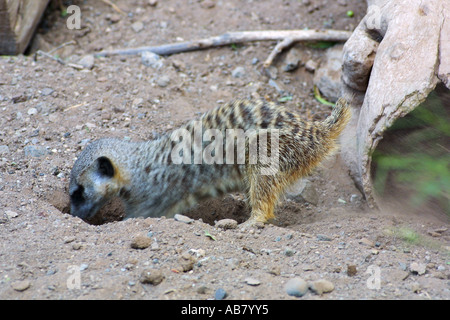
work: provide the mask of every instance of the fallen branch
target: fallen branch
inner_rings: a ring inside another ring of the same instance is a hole
[[[216,47],[247,42],[262,41],[283,41],[275,47],[279,52],[289,44],[302,41],[327,41],[342,42],[347,40],[352,33],[348,31],[332,30],[265,30],[263,31],[253,31],[231,32],[217,36],[199,40],[182,42],[157,46],[147,46],[135,48],[110,50],[104,50],[96,54],[96,56],[129,55],[135,55],[146,51],[150,51],[159,55],[169,55],[177,53],[199,50]],[[275,51],[269,58],[273,59],[277,53]]]

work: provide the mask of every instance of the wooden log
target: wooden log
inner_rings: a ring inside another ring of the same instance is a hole
[[[50,0],[0,0],[0,55],[16,55],[24,52],[27,47],[30,40],[49,1]]]

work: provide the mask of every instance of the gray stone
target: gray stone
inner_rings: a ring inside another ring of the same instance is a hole
[[[85,69],[89,69],[89,70],[93,69],[94,65],[94,63],[95,59],[93,55],[86,55],[80,59],[78,63],[79,64],[85,68]]]
[[[426,264],[419,263],[415,262],[414,262],[410,264],[410,268],[411,273],[421,275],[425,274],[426,270]]]
[[[222,300],[226,298],[228,294],[227,293],[224,289],[220,288],[218,289],[217,289],[214,295],[215,300]]]
[[[45,147],[39,146],[25,146],[24,148],[24,152],[26,157],[35,157],[37,158],[42,157],[50,153],[48,151]]]
[[[144,29],[144,25],[143,22],[139,21],[136,22],[131,25],[131,26],[133,30],[137,33],[138,33]]]
[[[300,278],[293,278],[288,281],[285,286],[285,290],[288,295],[297,297],[301,297],[307,293],[308,289],[308,285],[306,281]]]
[[[231,73],[234,78],[241,78],[245,76],[246,74],[245,69],[243,67],[239,66],[240,67],[236,67],[232,72],[233,73]]]
[[[339,98],[341,94],[341,79],[342,57],[342,53],[343,45],[336,45],[331,48],[327,49],[325,60],[321,63],[320,67],[315,72],[313,81],[320,91],[325,98],[332,102],[336,102]]]
[[[30,281],[28,280],[24,280],[20,281],[17,281],[11,284],[12,288],[17,291],[21,292],[27,290],[31,285]]]
[[[311,60],[308,60],[305,64],[305,69],[310,72],[315,72],[316,68],[317,70],[318,64],[316,61],[309,59]]]
[[[51,95],[54,91],[54,89],[47,87],[41,90],[41,94],[42,96],[46,96]]]
[[[286,192],[286,198],[296,201],[305,201],[313,205],[317,205],[319,201],[319,196],[314,186],[309,180],[305,179],[301,179],[292,185]]]
[[[144,65],[152,68],[158,70],[163,66],[163,59],[158,55],[150,51],[145,51],[141,53],[141,61]]]
[[[8,154],[10,151],[8,146],[6,145],[0,145],[0,155]]]
[[[283,67],[283,71],[288,72],[293,71],[298,68],[299,65],[301,61],[301,52],[295,48],[291,48],[287,54],[285,58]]]
[[[158,77],[156,81],[157,85],[161,87],[165,87],[170,84],[170,79],[167,75],[163,75],[159,77]]]
[[[179,214],[175,214],[174,219],[176,221],[182,222],[188,224],[192,223],[194,220],[186,216]]]

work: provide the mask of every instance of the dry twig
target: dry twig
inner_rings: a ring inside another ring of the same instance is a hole
[[[199,50],[203,49],[247,42],[262,41],[282,41],[276,47],[264,64],[266,66],[270,65],[275,56],[283,49],[289,46],[293,43],[303,41],[332,41],[339,42],[346,41],[350,36],[352,32],[336,30],[265,30],[261,31],[253,31],[231,32],[217,36],[198,40],[182,42],[157,46],[147,46],[135,48],[110,50],[105,50],[95,54],[98,56],[124,55],[135,55],[146,51],[150,51],[159,55],[169,55],[177,53]]]

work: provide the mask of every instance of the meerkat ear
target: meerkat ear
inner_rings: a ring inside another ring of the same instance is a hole
[[[97,159],[98,167],[98,173],[102,176],[106,177],[111,178],[114,176],[115,172],[114,166],[113,166],[111,161],[109,158],[102,156]]]

